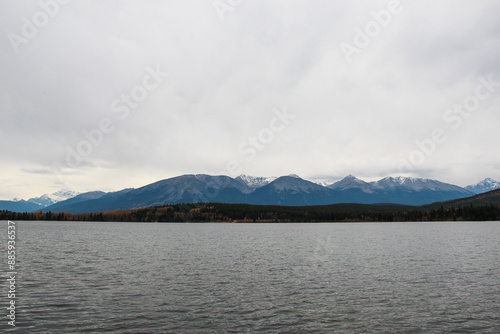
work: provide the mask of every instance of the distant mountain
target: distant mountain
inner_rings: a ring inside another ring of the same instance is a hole
[[[241,181],[225,176],[193,175],[185,175],[160,181],[137,189],[128,189],[113,193],[108,193],[100,198],[81,202],[58,208],[56,212],[83,213],[111,211],[142,208],[167,204],[182,203],[214,202],[229,203],[245,203],[247,194],[251,193],[254,190]]]
[[[112,193],[95,192],[85,193],[43,208],[45,212],[85,213],[135,209],[168,204],[191,203],[221,203],[294,206],[320,205],[344,203],[420,205],[472,196],[472,192],[463,188],[433,180],[399,177],[387,177],[375,182],[366,182],[351,175],[327,187],[303,179],[295,175],[284,176],[276,179],[253,177],[243,175],[236,178],[200,174],[196,175],[185,175],[163,180],[135,189],[126,189]],[[41,209],[37,206],[34,210]]]
[[[455,191],[460,192],[466,195],[469,193],[462,188],[454,185],[448,184],[438,181],[427,179],[418,178],[400,177],[387,177],[378,181],[370,183],[378,188],[383,189],[400,189],[416,191],[430,190],[433,191]]]
[[[43,207],[46,207],[54,204],[74,197],[80,194],[80,193],[66,189],[63,189],[58,191],[51,194],[45,194],[39,197],[29,199],[28,202],[37,204]]]
[[[102,212],[109,211],[122,210],[124,206],[120,206],[117,200],[119,198],[126,195],[126,194],[135,189],[125,189],[120,191],[106,193],[102,196],[97,198],[73,202],[65,203],[62,202],[44,209],[43,212],[46,212],[50,211],[56,213],[60,212],[73,213],[79,213]]]
[[[341,180],[329,186],[328,187],[328,188],[341,191],[346,190],[354,189],[358,189],[366,193],[374,193],[376,190],[376,186],[373,185],[357,178],[351,175],[348,175],[348,176]]]
[[[63,189],[58,191],[51,194],[45,194],[39,197],[31,198],[27,201],[17,198],[12,201],[0,201],[0,210],[5,210],[19,212],[32,212],[39,211],[47,207],[59,202],[64,201],[80,194],[77,192],[65,189]]]
[[[6,210],[16,212],[32,212],[37,211],[43,208],[44,207],[40,205],[35,203],[31,203],[23,200],[17,200],[15,201],[0,201],[0,210]]]
[[[500,189],[500,182],[494,180],[490,178],[486,178],[486,179],[474,185],[470,185],[466,187],[466,189],[474,193],[479,194],[487,192],[492,190],[499,189]]]
[[[93,192],[89,192],[80,194],[76,196],[63,201],[58,202],[45,208],[40,211],[45,212],[63,212],[59,209],[69,207],[72,205],[90,200],[98,199],[106,195],[106,193],[104,192],[99,191],[95,191]]]
[[[241,181],[251,188],[255,189],[267,185],[277,179],[276,177],[256,177],[245,175],[241,175],[236,178],[236,179]]]
[[[390,203],[409,205],[421,205],[444,200],[460,198],[473,195],[473,193],[463,188],[433,180],[428,179],[401,177],[387,177],[377,181],[369,183],[350,175],[345,178],[327,187],[340,192],[342,192],[342,203],[361,203],[365,204]]]
[[[304,180],[295,175],[291,175],[279,178],[267,185],[257,189],[249,196],[247,203],[252,204],[284,205],[289,206],[297,206],[314,205],[331,204],[339,200],[334,191],[312,182]]]
[[[339,203],[360,203],[364,204],[387,203],[391,202],[386,198],[386,194],[379,188],[370,183],[368,183],[349,174],[347,177],[327,187],[328,188],[341,194]]]
[[[467,197],[475,194],[458,186],[449,184],[434,180],[418,178],[398,177],[387,177],[371,183],[377,190],[376,194],[381,198],[385,199],[384,203],[394,203],[410,205],[422,205],[435,202]]]

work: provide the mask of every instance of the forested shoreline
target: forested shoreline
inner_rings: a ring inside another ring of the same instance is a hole
[[[492,221],[500,219],[500,208],[491,204],[475,206],[471,204],[466,206],[414,207],[408,206],[388,205],[339,204],[333,205],[297,207],[257,205],[212,203],[198,203],[194,204],[179,204],[160,206],[142,209],[80,214],[57,213],[47,212],[20,213],[7,211],[0,211],[0,220],[61,221],[90,221],[113,222],[252,222],[368,222],[445,221]]]

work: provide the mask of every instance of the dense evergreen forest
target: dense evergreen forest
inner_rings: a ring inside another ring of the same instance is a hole
[[[73,221],[129,222],[382,222],[405,221],[486,221],[500,219],[500,207],[492,204],[475,206],[472,204],[463,206],[443,205],[435,205],[419,207],[392,205],[341,204],[322,206],[292,207],[237,204],[202,203],[200,204],[178,204],[133,210],[115,211],[103,213],[78,214],[56,213],[43,213],[39,212],[31,213],[19,213],[7,211],[0,211],[0,220]]]

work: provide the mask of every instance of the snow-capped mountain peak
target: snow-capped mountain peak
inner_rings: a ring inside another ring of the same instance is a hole
[[[389,185],[408,185],[420,183],[428,183],[432,181],[432,180],[420,178],[405,177],[401,176],[396,176],[398,177],[386,177],[378,181],[376,181],[376,183]]]
[[[404,188],[408,188],[412,190],[421,190],[428,187],[429,180],[412,178],[399,176],[397,177],[386,177],[378,181],[372,182],[371,184],[376,187],[382,189]]]
[[[386,190],[393,189],[402,189],[410,191],[420,191],[424,190],[437,191],[456,191],[468,193],[465,189],[459,187],[451,184],[444,183],[439,181],[423,178],[416,178],[397,176],[399,177],[387,177],[375,182],[370,183],[377,188]]]
[[[259,188],[269,184],[278,178],[274,177],[255,177],[247,175],[241,175],[236,178],[236,179],[241,181],[250,187],[256,189],[254,188]]]
[[[486,179],[474,185],[470,185],[466,187],[466,189],[475,193],[478,194],[486,192],[500,188],[500,182],[496,181],[491,178],[486,178]]]
[[[365,192],[368,193],[372,193],[373,191],[373,185],[370,184],[362,180],[357,178],[350,174],[341,180],[336,182],[328,187],[328,188],[336,190],[337,190],[360,189]]]
[[[56,201],[60,201],[70,199],[68,198],[72,198],[80,194],[79,192],[74,191],[67,189],[62,189],[49,195],[50,198]]]
[[[74,191],[67,189],[62,189],[60,190],[55,192],[51,194],[45,194],[39,197],[29,199],[28,202],[37,204],[45,207],[54,204],[74,197],[80,194],[79,192]]]

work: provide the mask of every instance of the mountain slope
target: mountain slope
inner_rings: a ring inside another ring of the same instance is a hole
[[[130,198],[137,197],[141,197],[141,200],[136,203],[143,206],[146,203],[152,203],[156,205],[167,203],[185,203],[208,202],[219,202],[238,203],[245,199],[244,194],[252,193],[252,189],[247,185],[227,176],[213,176],[201,174],[197,175],[185,175],[164,180],[137,189],[126,195]]]
[[[266,186],[256,189],[253,193],[249,195],[249,201],[246,203],[253,204],[280,205],[297,206],[331,204],[339,200],[335,191],[309,181],[304,180],[296,176],[285,176],[277,179]]]
[[[43,208],[44,207],[40,205],[35,203],[32,203],[22,200],[18,201],[0,201],[0,210],[6,210],[16,212],[32,212],[37,211]]]
[[[417,178],[401,177],[387,177],[378,181],[370,183],[378,188],[383,189],[401,189],[417,191],[427,190],[438,191],[455,192],[459,192],[463,194],[470,194],[470,192],[460,187],[453,185],[434,180],[428,179]]]
[[[406,205],[421,205],[439,201],[467,197],[474,194],[469,191],[454,185],[448,184],[433,180],[427,179],[399,177],[387,177],[377,181],[369,183],[350,175],[345,178],[327,187],[341,192],[341,203],[361,203],[365,204],[392,203]]]
[[[368,193],[372,193],[375,192],[376,188],[375,186],[371,184],[357,178],[351,175],[348,175],[348,176],[341,180],[333,184],[328,186],[328,188],[343,191],[341,190],[355,189],[359,189],[364,192]]]
[[[384,199],[384,203],[395,203],[409,205],[422,205],[435,202],[472,196],[473,193],[463,188],[453,185],[434,180],[417,178],[393,177],[387,177],[378,181],[370,183],[377,189],[377,197]]]
[[[41,210],[43,212],[63,212],[65,208],[69,207],[75,204],[91,200],[99,199],[106,195],[106,192],[97,191],[89,192],[78,195],[72,198],[68,199],[64,201],[58,202]]]
[[[422,208],[436,209],[441,207],[441,206],[445,209],[453,207],[457,208],[458,207],[474,206],[475,207],[484,206],[488,206],[492,205],[496,207],[500,207],[500,189],[496,189],[485,193],[474,195],[469,197],[451,200],[440,202],[434,203],[427,205],[422,206]]]
[[[142,208],[167,204],[209,202],[232,203],[244,203],[246,199],[247,194],[252,192],[252,189],[245,184],[241,182],[226,176],[192,175],[181,176],[159,181],[137,189],[129,189],[114,193],[110,193],[98,199],[91,200],[78,203],[59,208],[58,210],[71,213],[82,213],[110,211]]]
[[[103,212],[107,211],[120,210],[126,206],[121,206],[120,203],[119,198],[126,195],[126,194],[135,189],[125,189],[120,191],[107,193],[103,196],[96,199],[91,199],[56,207],[55,208],[51,207],[45,209],[44,211],[48,212],[49,210],[53,212],[80,213]]]
[[[340,198],[339,203],[359,203],[366,204],[385,203],[389,203],[383,195],[380,190],[371,184],[357,178],[351,175],[349,175],[343,179],[327,187],[340,193]]]

